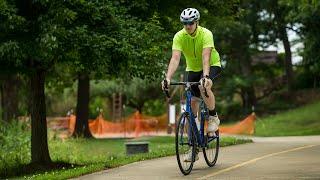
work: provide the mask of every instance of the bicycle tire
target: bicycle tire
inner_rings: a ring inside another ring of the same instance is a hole
[[[195,153],[196,148],[195,135],[192,129],[191,130],[191,139],[187,139],[189,138],[187,133],[191,129],[186,125],[190,125],[190,119],[188,113],[183,113],[180,117],[177,125],[176,126],[175,143],[176,155],[178,164],[180,171],[185,175],[189,175],[192,170],[195,158]],[[180,152],[186,155],[183,151],[182,147],[181,146],[186,146],[183,148],[188,148],[188,152],[189,151],[191,146],[192,150],[192,157],[193,161],[189,162],[185,162],[180,156]],[[185,140],[187,140],[189,144],[185,144]],[[182,166],[186,164],[186,167]],[[184,131],[187,130],[187,132]]]
[[[215,138],[213,139],[208,143],[209,140],[207,135],[206,138],[206,147],[202,148],[204,156],[204,158],[206,162],[209,167],[213,167],[216,164],[219,153],[219,148],[220,140],[219,135],[219,131],[218,129],[215,133]],[[211,138],[213,137],[208,137]]]

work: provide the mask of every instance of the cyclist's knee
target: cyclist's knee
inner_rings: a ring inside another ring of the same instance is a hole
[[[202,92],[204,91],[204,87],[201,85],[198,86],[198,87],[201,93]]]
[[[191,104],[192,104],[199,105],[197,104],[201,101],[200,97],[194,96],[191,98]]]
[[[207,84],[206,88],[207,90],[211,90],[213,83],[211,79],[209,79],[207,80]]]
[[[213,84],[211,79],[209,79],[208,82],[204,88],[202,85],[199,85],[198,88],[199,88],[201,92],[205,92],[204,91],[205,88],[207,92],[211,91],[212,85]]]

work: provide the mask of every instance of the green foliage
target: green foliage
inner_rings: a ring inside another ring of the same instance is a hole
[[[121,93],[123,96],[123,103],[128,106],[129,106],[138,110],[143,110],[144,106],[145,106],[145,102],[152,100],[156,100],[164,96],[163,95],[161,89],[159,80],[154,81],[150,80],[145,80],[138,78],[133,78],[130,80],[123,80],[117,79],[110,81],[97,81],[97,83],[92,83],[92,97],[100,95],[106,97],[110,99],[112,98],[112,94],[117,93]]]
[[[256,112],[261,116],[266,116],[283,112],[293,108],[297,108],[299,106],[294,102],[289,100],[285,97],[282,96],[282,95],[284,91],[284,90],[277,92],[276,92],[271,95],[266,99],[261,100],[259,104],[255,109]]]
[[[246,139],[248,138],[243,139],[241,138],[230,137],[226,136],[228,137],[222,137],[220,143],[220,147],[224,147],[227,146],[241,144],[254,142],[250,139]]]
[[[295,0],[293,1],[283,1],[295,9],[289,14],[288,18],[299,24],[298,29],[299,33],[302,37],[304,45],[304,49],[302,53],[303,57],[303,63],[305,66],[306,70],[312,73],[314,77],[320,78],[319,74],[320,70],[320,57],[319,53],[315,53],[320,49],[320,37],[318,29],[319,29],[320,23],[319,18],[320,20],[320,2],[312,0],[312,1]]]
[[[93,74],[100,78],[117,75],[124,77],[129,77],[136,76],[144,78],[148,77],[155,78],[161,76],[165,57],[163,49],[168,47],[168,36],[160,24],[158,14],[154,12],[147,20],[142,21],[128,13],[126,8],[118,3],[106,0],[102,1],[45,1],[33,2],[31,6],[27,6],[23,3],[20,4],[2,0],[3,11],[1,11],[0,17],[3,21],[5,26],[1,26],[1,37],[7,37],[1,40],[0,47],[0,59],[4,66],[13,68],[19,65],[23,68],[30,63],[38,68],[51,69],[60,63],[67,65],[66,70],[72,73],[84,72]],[[24,40],[15,34],[25,35]],[[25,12],[18,15],[17,10]],[[16,28],[10,30],[11,26]]]
[[[164,101],[164,96],[161,91],[160,82],[156,81],[154,82],[150,82],[146,80],[142,80],[137,78],[134,78],[126,84],[123,80],[116,79],[107,81],[105,80],[92,80],[90,83],[90,92],[89,115],[90,119],[96,118],[99,113],[99,109],[101,109],[104,116],[109,120],[112,107],[112,95],[115,93],[122,93],[123,97],[123,102],[126,107],[125,114],[127,115],[137,110],[137,108],[142,107],[143,112],[149,115],[162,115],[166,110]],[[65,116],[68,110],[72,109],[75,110],[76,104],[76,86],[74,83],[71,88],[61,88],[50,87],[46,88],[46,100],[47,106],[48,116]]]
[[[17,173],[16,170],[12,170],[12,168],[16,167],[23,164],[29,163],[31,159],[30,150],[31,143],[30,138],[31,133],[30,128],[27,123],[22,122],[15,120],[9,124],[5,124],[5,122],[1,121],[0,132],[0,177],[4,177],[11,176]]]
[[[174,137],[143,137],[131,140],[129,139],[70,139],[63,142],[58,140],[49,142],[50,151],[52,152],[52,158],[56,161],[60,161],[71,162],[75,164],[82,165],[80,166],[74,165],[74,167],[67,169],[63,169],[37,173],[29,176],[38,179],[45,179],[52,178],[56,179],[76,177],[83,174],[98,171],[107,168],[112,168],[138,161],[163,157],[175,154],[174,145]],[[146,153],[128,156],[126,154],[124,144],[129,141],[149,141],[149,153]],[[232,137],[223,137],[221,140],[221,146],[226,146],[253,142],[249,139],[240,139]]]
[[[320,100],[319,91],[318,89],[305,89],[297,90],[294,92],[290,94],[288,94],[285,88],[283,88],[278,91],[276,91],[272,93],[266,98],[262,99],[259,103],[255,108],[255,111],[258,116],[263,118],[268,116],[277,114],[282,113],[289,110],[305,106],[307,104],[313,103],[318,101]]]
[[[106,97],[111,98],[113,93],[123,92],[123,89],[125,85],[120,79],[113,79],[109,80],[101,80],[91,81],[90,84],[90,93],[91,97],[102,96]]]
[[[162,115],[167,112],[166,105],[164,102],[164,99],[158,99],[154,100],[155,99],[151,100],[150,100],[145,103],[145,107],[143,113],[148,115],[157,116]]]
[[[65,16],[58,15],[53,19],[57,19],[57,23],[60,23],[60,18],[64,18],[65,24],[62,24],[63,33],[59,35],[64,38],[61,42],[61,47],[63,47],[63,53],[60,59],[66,61],[69,65],[74,67],[72,71],[79,72],[90,72],[94,70],[98,73],[106,69],[112,69],[110,54],[116,44],[115,33],[120,30],[119,27],[119,17],[117,17],[115,8],[110,1],[67,1],[69,2],[63,3],[62,10],[67,10],[67,14],[61,14]],[[104,71],[104,73],[108,72],[109,71]]]
[[[104,115],[104,117],[109,118],[108,116],[105,116],[109,114],[107,113],[103,112],[109,109],[107,108],[112,108],[107,106],[106,98],[101,97],[97,96],[99,97],[92,98],[89,105],[89,117],[90,119],[94,119],[101,113],[105,114]]]
[[[319,88],[320,86],[320,78],[307,68],[303,65],[297,67],[296,74],[297,78],[295,79],[294,86],[295,89],[300,89],[315,88]]]
[[[75,112],[76,102],[76,93],[75,86],[74,86],[70,88],[65,88],[61,90],[59,89],[61,88],[56,89],[51,87],[46,88],[45,95],[46,95],[46,99],[47,115],[50,116],[65,116],[69,110],[73,109]]]
[[[61,164],[57,169],[39,167],[32,165],[27,165],[30,161],[30,132],[29,122],[23,123],[15,120],[12,124],[5,124],[0,126],[0,177],[5,178],[17,176],[23,176],[24,178],[47,179],[64,179],[74,177],[108,168],[112,168],[138,161],[173,155],[175,154],[174,145],[174,137],[143,137],[136,139],[67,139],[62,141],[58,138],[52,138],[49,135],[49,148],[51,153],[51,157],[54,162]],[[129,141],[149,141],[149,153],[127,156],[125,152],[125,143]],[[221,146],[226,146],[245,143],[253,141],[246,139],[238,139],[230,137],[223,137],[221,140]]]
[[[170,43],[169,41],[169,37],[165,30],[159,22],[159,18],[157,13],[156,13],[147,21],[143,23],[138,20],[134,22],[134,18],[130,18],[126,20],[124,27],[127,31],[120,32],[122,37],[126,38],[126,42],[121,43],[125,46],[121,50],[126,53],[124,64],[120,69],[116,69],[119,75],[122,79],[128,80],[132,77],[138,77],[144,79],[157,79],[162,76],[163,72],[162,72],[165,66],[165,62],[168,58],[164,50],[168,48]]]
[[[260,119],[256,122],[256,126],[255,135],[262,136],[287,136],[310,135],[316,135],[320,134],[320,125],[319,121],[320,111],[320,103],[319,102],[311,104],[306,106],[295,109],[290,110],[286,112],[281,113]]]
[[[232,101],[222,101],[216,102],[217,111],[219,114],[219,118],[222,119],[223,122],[228,122],[240,120],[239,119],[243,117],[241,115],[243,114],[242,110],[242,106],[241,103],[234,100]]]

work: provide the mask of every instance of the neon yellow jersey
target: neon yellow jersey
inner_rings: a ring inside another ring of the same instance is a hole
[[[212,32],[204,27],[198,26],[196,31],[196,35],[194,37],[190,36],[184,28],[175,34],[173,41],[172,49],[174,50],[178,50],[182,52],[186,59],[186,65],[187,63],[186,71],[192,71],[197,72],[202,71],[202,51],[203,49],[208,47],[212,47],[211,57],[210,62],[210,66],[217,66],[221,67],[220,58],[219,54],[216,50],[214,46],[214,42]]]

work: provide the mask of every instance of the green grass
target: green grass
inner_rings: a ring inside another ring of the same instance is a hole
[[[320,102],[316,103],[310,104],[305,106],[284,112],[280,113],[276,115],[269,116],[262,119],[257,119],[255,127],[255,135],[260,136],[282,136],[315,135],[320,135]]]
[[[70,164],[55,170],[43,171],[34,171],[24,172],[24,174],[19,174],[20,178],[45,179],[64,179],[78,176],[98,171],[109,168],[113,168],[130,163],[143,160],[167,156],[175,154],[174,137],[165,136],[167,137],[142,137],[138,139],[68,139],[64,141],[58,140],[50,140],[49,143],[50,154],[53,161],[58,162],[70,163]],[[125,143],[128,141],[149,141],[149,153],[127,156],[125,152]],[[221,146],[225,146],[253,142],[249,139],[237,139],[233,137],[221,137]],[[11,171],[21,171],[21,169],[27,169],[20,165],[11,168]]]

